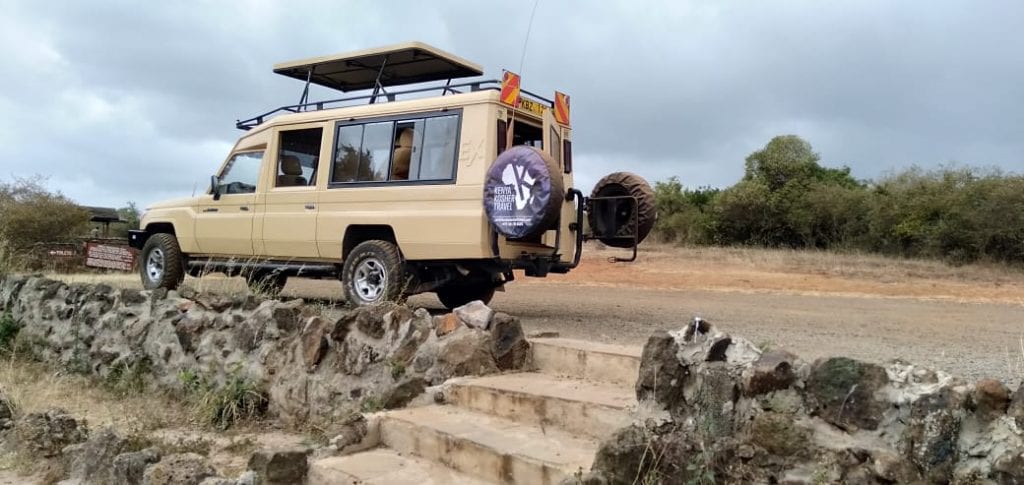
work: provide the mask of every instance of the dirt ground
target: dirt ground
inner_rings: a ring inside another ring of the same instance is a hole
[[[519,317],[528,332],[555,331],[565,337],[641,345],[655,329],[677,329],[699,315],[729,332],[761,344],[788,349],[807,359],[838,354],[880,363],[897,358],[971,378],[996,377],[1015,385],[1024,373],[1024,271],[984,265],[955,267],[935,262],[819,252],[648,246],[635,263],[609,263],[607,257],[625,253],[588,246],[582,265],[568,275],[552,275],[544,279],[520,278],[492,300],[493,308]],[[284,295],[316,299],[328,305],[336,303],[342,290],[336,281],[291,280]],[[215,291],[245,291],[241,280],[210,277],[187,284]],[[439,310],[440,306],[433,294],[411,298],[411,303]],[[106,279],[116,284],[137,285],[137,278],[128,275]]]

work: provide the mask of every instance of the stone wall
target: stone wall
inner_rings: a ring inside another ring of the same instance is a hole
[[[971,384],[945,374],[897,361],[883,366],[842,357],[825,358],[810,364],[783,350],[761,350],[745,340],[722,333],[703,320],[678,331],[655,333],[645,346],[636,390],[644,417],[601,445],[590,483],[840,483],[863,484],[890,483],[1024,483],[1024,387],[1012,393],[999,381],[984,380]]]
[[[338,318],[325,318],[319,309],[300,300],[282,301],[252,297],[218,297],[204,294],[116,289],[106,285],[68,284],[40,277],[0,276],[0,312],[9,312],[20,324],[19,345],[26,346],[42,360],[101,377],[130,368],[144,368],[158,386],[169,389],[183,389],[183,375],[201,375],[217,381],[234,375],[254,381],[266,392],[270,414],[285,421],[342,419],[361,408],[400,407],[428,387],[455,376],[484,374],[523,367],[530,351],[517,320],[476,302],[446,315],[431,316],[426,310],[393,305],[349,311]]]

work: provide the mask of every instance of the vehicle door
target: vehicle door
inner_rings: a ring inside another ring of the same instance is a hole
[[[253,237],[253,226],[259,176],[264,155],[263,149],[235,153],[224,166],[220,174],[214,177],[210,192],[199,199],[195,223],[197,244],[201,252],[205,254],[246,257],[254,256]]]
[[[319,256],[316,240],[318,201],[318,178],[323,186],[327,181],[318,169],[322,153],[330,153],[329,143],[324,149],[324,136],[325,128],[323,123],[290,126],[280,129],[272,148],[274,155],[274,169],[266,195],[261,227],[261,244],[257,248],[257,255],[272,259],[315,258]]]

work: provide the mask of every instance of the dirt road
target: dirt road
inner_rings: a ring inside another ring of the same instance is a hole
[[[898,358],[971,378],[994,377],[1016,383],[1024,372],[1024,350],[1020,339],[1024,336],[1024,307],[1012,304],[966,303],[898,298],[805,295],[768,293],[585,286],[545,282],[510,285],[507,292],[499,294],[491,304],[496,310],[519,316],[527,331],[556,331],[566,337],[641,344],[656,329],[678,329],[697,315],[716,324],[729,333],[792,351],[808,360],[837,354],[877,362]],[[429,297],[421,297],[425,306],[437,305]]]

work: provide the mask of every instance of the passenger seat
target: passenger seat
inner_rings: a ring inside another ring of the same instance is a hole
[[[410,170],[411,157],[413,149],[414,131],[412,128],[404,128],[401,132],[397,139],[394,150],[391,180],[409,180]]]
[[[309,183],[303,175],[302,166],[300,160],[296,157],[291,155],[287,155],[280,158],[280,173],[277,177],[277,187],[298,186],[305,186]]]

